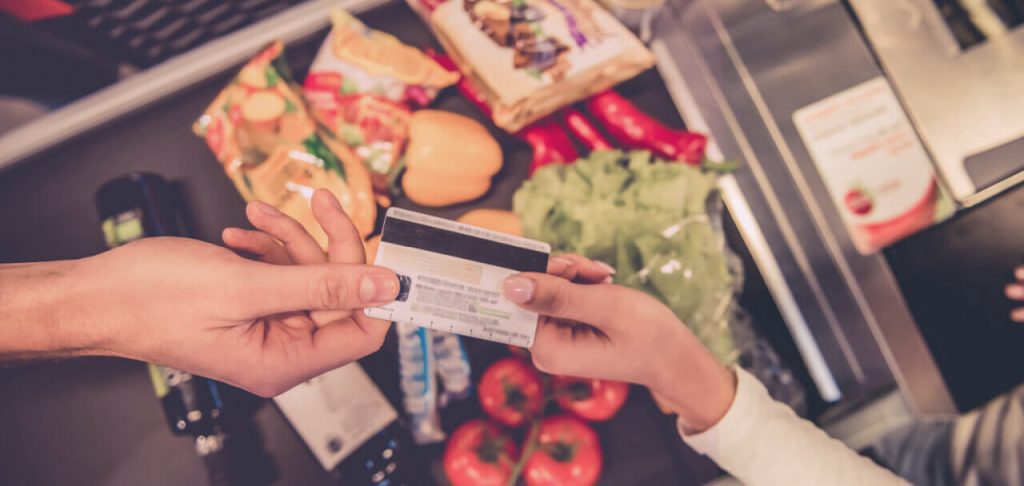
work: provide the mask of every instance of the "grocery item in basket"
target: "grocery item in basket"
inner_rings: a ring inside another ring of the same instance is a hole
[[[649,152],[598,151],[570,165],[549,165],[537,171],[517,192],[514,198],[514,210],[522,217],[525,236],[549,242],[555,252],[576,253],[611,264],[616,268],[615,283],[643,291],[661,300],[724,362],[733,362],[738,354],[729,323],[735,277],[730,272],[724,240],[705,206],[716,187],[716,176],[686,164],[668,163],[652,158]]]
[[[522,222],[518,215],[511,211],[501,209],[479,208],[467,212],[458,218],[459,223],[475,226],[516,236],[522,236]]]
[[[494,122],[501,127],[512,132],[562,107],[630,78],[653,65],[653,56],[633,34],[592,0],[446,0],[430,13],[430,22],[447,52],[487,98]]]
[[[473,200],[483,196],[491,186],[491,179],[502,167],[502,148],[483,126],[470,118],[458,114],[436,110],[419,110],[412,115],[409,128],[410,142],[405,154],[405,168],[401,184],[403,192],[409,199],[418,204],[430,207],[445,206]]]
[[[441,89],[454,83],[459,77],[443,68],[416,48],[406,45],[391,35],[370,28],[342,9],[337,9],[332,12],[332,29],[323,43],[304,82],[304,93],[314,113],[339,143],[338,150],[346,151],[364,161],[373,176],[375,188],[381,193],[387,189],[387,174],[397,163],[407,139],[407,127],[410,108],[427,106]]]
[[[316,125],[292,81],[289,69],[282,55],[283,44],[276,42],[267,47],[244,66],[237,75],[219,94],[193,126],[193,131],[205,140],[244,199],[265,201],[299,221],[322,246],[326,247],[326,236],[312,215],[309,202],[315,189],[326,188],[336,196],[361,233],[365,235],[372,231],[376,213],[369,175],[358,160],[339,159],[316,133]]]

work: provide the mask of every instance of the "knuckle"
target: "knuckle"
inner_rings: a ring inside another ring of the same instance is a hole
[[[347,298],[348,286],[346,281],[341,275],[331,272],[324,272],[316,277],[312,286],[311,308],[326,309],[334,309],[342,307]]]
[[[563,315],[572,308],[572,294],[570,284],[564,283],[555,288],[550,301],[550,309],[552,314],[558,316]]]

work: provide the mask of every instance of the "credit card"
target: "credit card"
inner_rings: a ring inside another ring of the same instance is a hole
[[[379,307],[369,308],[364,311],[369,317],[413,324],[439,331],[524,347],[531,347],[536,331],[538,315],[521,309],[504,297],[502,287],[506,278],[519,272],[545,272],[551,247],[546,243],[514,236],[398,208],[390,208],[386,214],[380,244],[374,264],[392,269],[399,275],[401,289],[395,302]]]

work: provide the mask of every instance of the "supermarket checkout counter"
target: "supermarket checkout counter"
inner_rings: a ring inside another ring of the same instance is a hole
[[[216,243],[224,226],[245,226],[244,203],[203,141],[192,133],[191,124],[238,69],[239,65],[270,39],[284,38],[290,63],[300,76],[309,65],[326,31],[328,1],[306,3],[275,18],[273,24],[260,24],[145,72],[50,115],[36,132],[49,137],[46,148],[22,157],[0,174],[0,261],[9,262],[78,258],[106,249],[93,201],[96,189],[106,181],[129,172],[156,172],[178,184],[192,235]],[[169,434],[144,365],[136,362],[98,358],[0,368],[0,426],[6,431],[0,445],[0,484],[204,484],[206,473],[189,440]],[[646,392],[637,387],[616,419],[597,426],[604,447],[605,467],[601,484],[699,484],[718,475],[717,467],[686,448],[678,438],[673,418],[661,413]],[[255,429],[246,435],[253,484],[337,484],[337,478],[323,470],[275,405],[240,395],[234,410],[226,407],[224,413],[251,416]],[[451,219],[473,207],[510,207],[512,195],[525,177],[531,154],[528,145],[492,127],[491,132],[503,147],[506,162],[491,191],[480,201],[431,211]],[[391,3],[359,14],[370,26],[390,32],[414,47],[435,45],[429,30],[403,3]],[[621,93],[669,125],[682,125],[659,75],[652,70],[620,87]],[[800,370],[799,357],[757,273],[750,271],[744,303]],[[397,409],[401,410],[396,343],[391,335],[382,352],[361,361],[363,366]],[[404,465],[413,475],[444,482],[439,462],[444,443],[419,449]],[[466,339],[474,372],[478,374],[505,351],[503,346]],[[442,412],[447,429],[481,413],[474,398]],[[478,111],[451,89],[434,105],[485,121]],[[16,143],[30,140],[32,125],[10,135]],[[372,2],[349,2],[349,9],[355,14],[374,6]],[[735,245],[742,249],[736,230],[730,229]],[[399,205],[420,210],[404,200]],[[2,143],[11,151],[11,138]]]
[[[1017,188],[891,248],[883,255],[864,257],[854,251],[804,149],[794,141],[789,117],[793,109],[883,72],[839,2],[800,2],[800,9],[779,11],[762,2],[731,2],[673,2],[654,24],[658,74],[648,73],[620,87],[634,102],[666,123],[709,132],[716,143],[711,154],[744,161],[745,167],[722,182],[723,196],[731,214],[731,245],[745,258],[749,272],[743,299],[759,326],[797,370],[811,395],[823,398],[810,411],[835,433],[856,445],[916,412],[945,412],[972,407],[1021,380],[1023,331],[1008,324],[998,290],[1024,251],[1024,225],[1014,225],[1024,205],[1024,190]],[[312,1],[138,74],[0,139],[0,193],[0,261],[46,260],[90,255],[104,248],[91,200],[100,183],[127,172],[154,171],[180,183],[194,236],[214,242],[224,226],[244,224],[242,202],[190,124],[245,59],[266,42],[279,37],[289,44],[288,56],[296,68],[308,66],[326,26],[326,1]],[[0,421],[9,439],[0,444],[0,479],[13,483],[196,484],[204,475],[188,444],[167,434],[143,367],[119,360],[93,359],[0,370]],[[670,418],[659,414],[645,393],[634,393],[622,415],[599,430],[608,447],[604,484],[698,484],[716,475],[716,469],[680,444]],[[323,472],[273,406],[252,407],[262,445],[279,484],[331,484],[332,478]],[[507,207],[529,160],[528,148],[503,133],[491,131],[505,149],[506,165],[488,196],[473,207]],[[363,19],[413,45],[431,45],[431,35],[404,5],[392,4],[369,11]],[[769,89],[806,79],[804,59],[827,60],[826,51],[840,47],[855,57],[823,74],[815,87],[775,99]],[[398,400],[393,343],[363,363],[389,398]],[[439,107],[477,116],[468,104],[450,93],[439,100]],[[830,42],[808,50],[809,40],[823,32],[842,33]],[[430,471],[440,450],[427,450],[418,469]],[[798,49],[800,62],[777,63],[786,47]],[[378,6],[371,1],[343,2],[355,13]],[[768,35],[792,24],[806,26],[782,37]],[[451,218],[468,209],[459,205],[436,213]]]

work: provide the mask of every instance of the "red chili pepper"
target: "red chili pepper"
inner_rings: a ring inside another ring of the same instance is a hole
[[[629,101],[613,90],[608,90],[592,97],[586,101],[586,106],[591,115],[602,125],[609,134],[621,144],[629,148],[650,150],[657,156],[671,160],[682,161],[694,165],[700,165],[704,159],[707,138],[702,134],[668,128],[642,111]]]
[[[531,177],[538,168],[557,163],[571,163],[579,158],[575,145],[558,122],[550,117],[545,117],[530,124],[517,132],[516,136],[530,144],[533,149],[533,156],[528,173]]]
[[[571,107],[560,110],[559,115],[571,134],[581,141],[590,151],[601,150],[612,150],[613,147],[586,116],[581,112]]]

